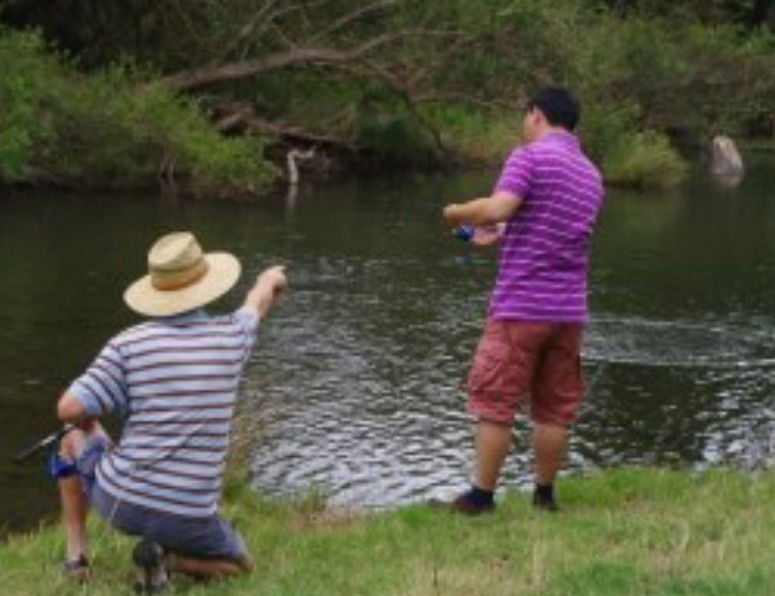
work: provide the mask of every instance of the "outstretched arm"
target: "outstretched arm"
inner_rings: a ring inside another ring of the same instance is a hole
[[[280,294],[284,291],[287,286],[287,279],[284,266],[274,266],[265,270],[259,274],[253,287],[247,295],[245,302],[245,307],[252,309],[256,312],[259,318],[263,319],[270,309]]]

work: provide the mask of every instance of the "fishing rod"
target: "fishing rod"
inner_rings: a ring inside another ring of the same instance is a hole
[[[21,464],[42,450],[47,448],[59,442],[63,437],[76,428],[76,425],[66,425],[61,429],[48,435],[32,445],[18,452],[12,456],[13,463]]]

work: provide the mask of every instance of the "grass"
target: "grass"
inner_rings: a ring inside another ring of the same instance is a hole
[[[227,490],[225,514],[236,521],[258,563],[257,570],[250,576],[207,586],[176,579],[173,593],[190,594],[326,595],[373,594],[418,596],[530,594],[550,595],[697,594],[750,595],[775,593],[775,567],[771,564],[775,541],[775,473],[749,475],[729,470],[714,470],[697,475],[672,470],[620,468],[589,476],[563,479],[558,486],[564,510],[559,516],[534,513],[524,494],[508,493],[495,515],[476,519],[460,518],[419,505],[365,515],[326,510],[324,498],[313,495],[299,501],[280,503],[260,498],[243,485],[233,485]],[[60,576],[57,566],[62,554],[62,536],[55,527],[12,538],[0,551],[0,584],[8,594],[131,594],[129,553],[133,542],[111,531],[99,520],[91,519],[95,576],[85,588],[72,585]]]

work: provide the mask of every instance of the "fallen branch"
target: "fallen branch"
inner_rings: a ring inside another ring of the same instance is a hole
[[[246,122],[249,129],[255,132],[284,139],[290,141],[318,145],[327,145],[334,148],[352,153],[357,152],[357,147],[350,141],[334,136],[307,130],[297,126],[280,124],[266,121],[255,117]]]

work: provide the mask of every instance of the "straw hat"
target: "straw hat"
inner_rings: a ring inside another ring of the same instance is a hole
[[[237,282],[242,268],[236,257],[226,252],[204,253],[193,234],[189,232],[174,232],[162,236],[151,248],[148,254],[148,274],[130,285],[124,293],[124,300],[131,309],[141,314],[154,317],[176,315],[206,305],[226,293]]]

